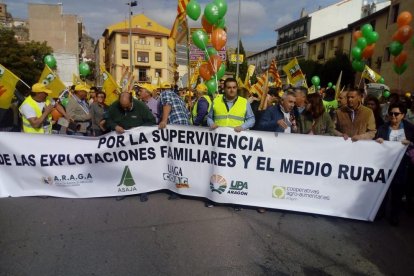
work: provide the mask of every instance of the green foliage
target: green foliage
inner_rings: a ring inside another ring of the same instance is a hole
[[[354,83],[355,77],[350,60],[346,54],[342,54],[330,59],[324,64],[319,64],[318,62],[310,60],[303,61],[299,61],[300,66],[303,72],[306,76],[307,81],[308,85],[311,85],[311,80],[313,76],[319,76],[321,81],[320,85],[325,88],[330,81],[335,85],[339,75],[341,71],[343,72],[341,84],[343,86],[353,85]]]
[[[8,29],[0,28],[0,63],[19,77],[30,86],[37,82],[43,70],[44,66],[43,60],[44,56],[53,52],[52,48],[48,46],[46,42],[41,43],[33,41],[25,44],[19,44],[14,35],[15,35],[14,31]]]
[[[244,55],[244,61],[239,66],[239,76],[243,82],[247,73],[247,69],[248,67],[246,54],[241,40],[240,39],[239,46],[239,53],[240,55]],[[236,70],[236,64],[231,63],[230,60],[230,55],[233,53],[227,53],[227,71],[229,72],[233,72],[235,76]],[[235,49],[235,54],[237,54],[237,49]]]

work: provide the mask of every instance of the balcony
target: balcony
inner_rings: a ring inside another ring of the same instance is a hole
[[[151,83],[152,82],[152,78],[149,76],[139,76],[138,81],[139,82],[145,82],[149,83],[147,82]]]
[[[284,36],[283,38],[279,38],[277,42],[277,45],[281,45],[281,44],[289,42],[300,38],[308,36],[306,35],[308,34],[304,31],[300,32],[298,32],[293,34],[289,36]]]
[[[144,43],[140,42],[142,43],[139,42],[135,42],[134,45],[135,50],[141,50],[148,51],[152,49],[150,42],[149,41]]]

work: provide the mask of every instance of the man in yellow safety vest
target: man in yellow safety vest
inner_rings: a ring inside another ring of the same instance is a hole
[[[211,108],[212,104],[212,97],[208,93],[206,85],[202,83],[199,83],[196,88],[197,98],[196,102],[193,107],[191,117],[191,121],[193,125],[198,126],[207,126],[207,116]]]

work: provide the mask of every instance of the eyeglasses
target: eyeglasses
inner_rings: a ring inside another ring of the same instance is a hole
[[[389,116],[393,116],[397,117],[399,115],[403,113],[395,112],[389,112],[389,114],[388,112]]]

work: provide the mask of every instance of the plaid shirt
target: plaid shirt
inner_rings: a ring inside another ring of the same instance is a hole
[[[183,101],[175,92],[171,91],[165,91],[160,94],[160,95],[159,99],[162,106],[169,105],[171,106],[171,111],[168,118],[168,124],[190,125],[189,124],[189,113]],[[162,117],[162,112],[160,113],[161,117]]]

